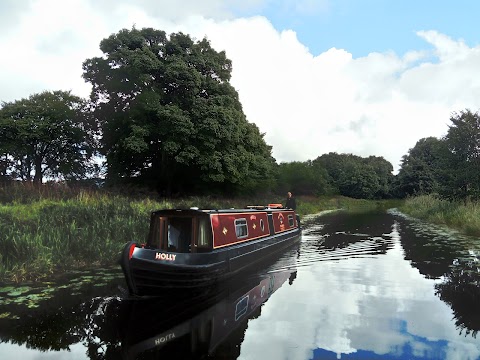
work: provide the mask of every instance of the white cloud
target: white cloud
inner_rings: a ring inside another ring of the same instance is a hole
[[[102,39],[123,28],[151,26],[168,32],[183,31],[198,39],[206,36],[217,50],[224,50],[233,62],[232,83],[238,91],[247,118],[258,125],[268,143],[273,146],[273,155],[279,161],[307,160],[331,152],[383,156],[397,169],[401,158],[421,137],[445,135],[451,113],[468,107],[475,111],[480,107],[480,78],[473,76],[480,65],[480,47],[469,48],[465,43],[434,31],[422,31],[417,34],[432,46],[431,52],[419,52],[414,49],[403,56],[393,53],[372,53],[365,57],[355,58],[346,50],[332,48],[314,57],[291,30],[277,31],[265,17],[234,18],[232,9],[250,11],[263,6],[266,0],[253,0],[246,2],[213,0],[201,2],[191,0],[181,8],[168,1],[87,1],[35,0],[22,9],[11,7],[17,26],[0,36],[0,46],[4,55],[0,59],[0,101],[11,101],[45,90],[62,89],[86,97],[90,88],[81,77],[83,60],[101,54],[97,47]],[[329,3],[305,1],[306,6],[317,6]]]

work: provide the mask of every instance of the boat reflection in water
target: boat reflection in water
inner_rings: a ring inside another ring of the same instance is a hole
[[[248,279],[242,278],[233,279],[206,293],[192,295],[185,301],[185,294],[178,293],[162,298],[131,300],[129,314],[123,327],[124,331],[122,342],[123,354],[125,359],[134,359],[159,358],[159,356],[175,355],[175,358],[195,358],[205,356],[213,353],[226,352],[229,359],[233,356],[232,352],[236,352],[234,358],[238,357],[240,350],[238,344],[242,342],[248,319],[259,316],[262,304],[287,281],[291,284],[297,275],[295,270],[273,272],[263,276],[257,276]]]

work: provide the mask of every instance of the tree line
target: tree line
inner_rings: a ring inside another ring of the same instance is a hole
[[[466,110],[454,115],[447,135],[441,139],[429,138],[420,140],[403,158],[399,175],[393,176],[393,166],[382,157],[372,156],[365,158],[350,154],[329,153],[305,162],[276,163],[272,150],[255,124],[247,121],[237,92],[230,83],[232,64],[224,52],[214,50],[207,39],[196,41],[181,32],[168,35],[163,31],[147,28],[122,30],[101,41],[100,46],[104,56],[87,59],[83,64],[83,78],[93,86],[89,99],[83,99],[65,91],[45,91],[17,101],[2,103],[0,110],[0,176],[3,180],[18,179],[39,184],[48,179],[60,179],[72,182],[95,178],[104,178],[107,185],[148,187],[166,195],[181,195],[211,193],[234,195],[265,191],[284,192],[290,190],[300,195],[342,195],[356,198],[379,199],[435,192],[449,198],[479,199],[479,115]]]
[[[448,133],[441,138],[429,137],[420,139],[402,158],[398,175],[393,175],[393,166],[382,157],[372,156],[365,158],[350,154],[331,153],[322,155],[312,161],[285,163],[279,164],[279,184],[285,188],[297,189],[297,193],[308,195],[342,195],[355,198],[371,199],[394,198],[431,194],[436,194],[442,198],[457,201],[480,201],[480,115],[467,109],[451,115]]]
[[[453,114],[450,119],[451,123],[446,135],[441,138],[430,137],[419,140],[413,148],[409,150],[408,154],[403,156],[400,170],[396,178],[396,187],[397,195],[402,196],[421,194],[437,194],[446,199],[467,201],[480,199],[480,115],[467,109]]]

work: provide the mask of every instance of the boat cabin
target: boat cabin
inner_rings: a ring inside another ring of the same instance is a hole
[[[298,228],[299,224],[294,211],[289,209],[272,209],[268,207],[250,207],[246,209],[212,210],[198,210],[194,209],[184,210],[161,210],[152,213],[147,247],[161,250],[166,252],[185,253],[199,253],[210,252],[216,249],[267,237]]]

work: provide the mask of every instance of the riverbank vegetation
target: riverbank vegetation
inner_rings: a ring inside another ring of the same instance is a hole
[[[438,224],[443,224],[456,229],[466,234],[480,236],[480,202],[474,202],[452,201],[443,199],[436,195],[423,195],[414,197],[408,198],[399,206],[400,210],[414,217]]]

